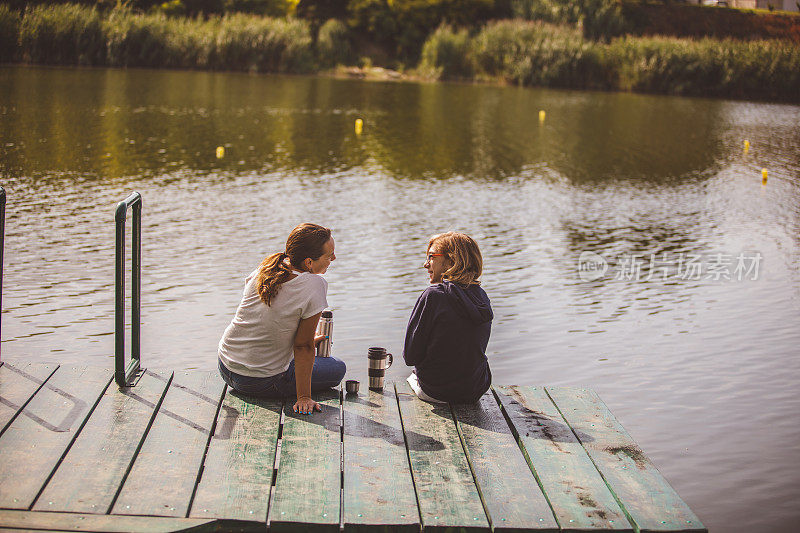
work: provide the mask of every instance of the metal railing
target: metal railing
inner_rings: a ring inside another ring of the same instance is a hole
[[[115,317],[115,381],[121,387],[131,387],[140,372],[140,305],[141,281],[141,219],[142,197],[138,192],[133,192],[128,198],[117,204],[116,215]],[[132,294],[131,317],[131,359],[126,369],[125,364],[125,243],[127,212],[129,208],[133,210],[132,239]]]
[[[4,245],[5,223],[6,194],[4,188],[0,185],[0,324],[1,326],[2,304],[3,271],[3,255]],[[0,362],[2,351],[0,347]],[[0,340],[2,337],[0,327]]]

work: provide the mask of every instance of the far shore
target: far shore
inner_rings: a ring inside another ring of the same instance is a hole
[[[356,38],[345,22],[331,18],[318,28],[301,18],[274,18],[238,13],[204,19],[172,18],[119,8],[104,12],[76,4],[43,5],[16,12],[0,2],[0,62],[23,64],[248,72],[288,74],[314,74],[328,77],[417,82],[448,81],[562,89],[673,95],[800,104],[800,43],[783,37],[746,40],[732,38],[641,36],[628,34],[587,37],[586,26],[514,18],[490,20],[472,27],[455,27],[444,24],[419,39],[416,52],[402,52],[385,45],[379,47],[375,37]]]

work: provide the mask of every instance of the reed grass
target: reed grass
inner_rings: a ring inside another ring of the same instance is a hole
[[[16,58],[18,37],[19,33],[20,17],[18,13],[5,4],[0,4],[0,61],[12,61]]]
[[[93,65],[102,63],[105,53],[105,42],[102,29],[102,21],[96,9],[73,4],[62,4],[50,6],[40,5],[26,10],[21,19],[18,32],[19,55],[23,60],[37,63]]]
[[[141,14],[125,8],[115,8],[101,16],[96,9],[72,4],[29,7],[14,20],[15,12],[4,6],[0,9],[0,41],[15,42],[15,57],[25,62],[76,65],[100,65],[130,67],[175,68],[192,68],[265,72],[308,72],[314,69],[314,52],[309,23],[295,18],[273,18],[242,14],[192,18],[168,17],[162,13]],[[18,28],[14,37],[14,24]]]
[[[516,84],[558,87],[591,88],[610,88],[603,75],[598,45],[583,38],[581,30],[570,26],[520,20],[506,20],[489,23],[474,38],[472,46],[479,77],[499,78]]]
[[[474,72],[473,55],[470,49],[470,39],[466,30],[455,30],[448,25],[440,25],[425,42],[422,49],[419,70],[424,76],[441,79],[471,78]]]
[[[423,44],[418,70],[431,77],[500,80],[521,85],[589,89],[625,90],[699,96],[726,97],[800,102],[800,48],[795,41],[777,39],[742,41],[729,39],[625,36],[605,42],[588,38],[582,24],[555,24],[513,19],[495,21],[470,29],[455,29],[446,25],[439,26]],[[314,44],[309,21],[293,18],[273,18],[242,14],[192,18],[170,17],[158,13],[142,14],[120,7],[102,13],[94,8],[71,4],[29,6],[21,12],[0,3],[0,60],[50,64],[128,66],[163,68],[190,68],[268,72],[307,72],[352,59],[348,46],[353,37],[345,24],[336,20],[324,23]]]
[[[605,43],[584,38],[581,30],[573,26],[542,23],[516,19],[492,22],[472,37],[462,32],[459,45],[474,66],[474,77],[480,79],[499,79],[520,85],[588,89],[618,90],[700,96],[758,99],[776,101],[800,102],[800,47],[788,40],[743,41],[711,39],[622,37]],[[448,54],[424,53],[419,70],[424,73],[454,72],[455,60]],[[456,34],[442,30],[430,37],[423,48],[442,49],[444,42],[451,42]]]
[[[342,21],[335,19],[329,19],[319,29],[317,40],[317,54],[319,63],[323,67],[332,67],[341,64],[346,64],[351,58],[352,53],[349,38],[349,31],[346,25]]]
[[[698,40],[660,37],[646,38],[625,37],[614,41],[602,49],[606,71],[615,78],[615,87],[624,90],[684,95],[763,99],[777,101],[800,102],[800,47],[792,41],[780,40],[745,41],[706,39]]]

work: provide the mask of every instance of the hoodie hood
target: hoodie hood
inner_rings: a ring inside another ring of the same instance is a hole
[[[448,281],[445,281],[441,284],[446,295],[454,299],[458,302],[457,308],[461,314],[469,319],[476,325],[492,321],[493,317],[490,301],[487,294],[480,286],[475,284],[464,287]]]

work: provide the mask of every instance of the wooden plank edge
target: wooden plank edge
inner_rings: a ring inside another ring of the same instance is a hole
[[[343,492],[344,452],[343,438],[344,432],[344,419],[343,402],[344,392],[341,384],[331,389],[338,393],[339,421],[339,465],[340,469],[339,484],[339,518],[337,523],[311,523],[277,520],[272,517],[273,507],[278,473],[280,466],[282,443],[286,415],[285,411],[288,407],[289,402],[296,403],[289,397],[283,398],[280,415],[278,437],[273,464],[273,474],[268,499],[266,526],[269,531],[285,531],[291,533],[295,533],[299,531],[309,531],[313,533],[340,532],[343,526]],[[312,391],[312,399],[316,400]]]
[[[110,514],[117,500],[128,477],[139,454],[148,434],[152,427],[156,417],[162,405],[171,384],[174,374],[174,370],[170,375],[159,399],[153,410],[152,414],[136,448],[115,492],[114,496],[105,512],[106,514]],[[143,374],[147,372],[146,369]]]
[[[49,380],[55,372],[55,371],[59,369],[61,365],[57,364],[54,364],[54,368],[47,377],[43,379],[42,383],[39,386],[19,408],[4,426],[0,430],[0,438],[6,430],[24,410],[27,406],[32,400],[39,392]],[[6,361],[1,363],[5,365]],[[9,367],[11,366],[9,363]]]
[[[493,384],[491,388],[509,425],[528,464],[548,504],[551,508],[555,520],[562,532],[581,533],[585,531],[595,531],[594,529],[576,528],[559,522],[546,491],[543,486],[530,457],[513,422],[503,406],[499,398],[499,394],[495,389]],[[611,490],[602,474],[600,473],[602,479],[604,483],[609,489],[614,499],[628,520],[630,528],[623,530],[614,530],[620,533],[624,533],[630,531],[634,533],[647,533],[645,532],[640,532],[638,526],[630,517],[626,509],[621,504],[615,493]],[[597,471],[597,466],[575,433],[573,428],[569,425],[561,411],[549,395],[545,387],[541,386],[542,389],[556,408],[564,423],[570,429],[586,455],[591,461]],[[683,533],[681,532],[670,532],[673,533]]]
[[[279,447],[282,431],[282,420],[285,398],[269,398],[269,400],[274,400],[280,403],[280,411],[278,415],[278,429],[275,433],[275,447],[270,467],[272,470],[269,487],[267,494],[267,504],[265,514],[261,517],[264,524],[267,525],[267,519],[277,477],[277,466],[276,462],[279,456]],[[220,408],[217,413],[217,422],[221,415],[223,404],[230,391],[237,392],[226,385],[220,404]],[[210,440],[203,459],[203,465],[205,465],[210,446],[214,439],[218,423],[215,422]],[[198,516],[192,517],[191,514],[194,509],[194,499],[195,495],[193,494],[187,517],[192,518],[198,518]],[[195,488],[195,494],[203,480],[203,476],[206,471],[204,466]],[[209,518],[215,518],[223,520],[238,520],[240,519],[227,518],[220,516],[213,516]]]
[[[197,474],[195,478],[194,485],[187,508],[185,517],[188,518],[191,512],[197,490],[205,468],[205,464],[207,457],[211,441],[216,431],[216,427],[222,405],[228,388],[226,383],[222,388],[221,394],[217,402],[216,410],[212,425],[209,431],[208,437],[204,449],[204,451]]]
[[[478,482],[466,442],[461,430],[461,424],[451,404],[451,413],[456,423],[457,430],[469,464],[473,477],[491,529],[493,531],[499,531],[503,533],[525,533],[531,531],[526,528],[506,527],[502,524],[495,524],[493,523],[479,483]],[[514,426],[504,409],[495,392],[493,386],[490,386],[492,397],[496,403],[517,444],[521,449],[521,442]],[[552,515],[557,526],[558,522],[554,514],[549,500],[546,495],[538,478],[532,467],[527,455],[523,450],[523,455],[534,475],[536,481],[546,499]],[[534,530],[538,533],[557,533],[561,530],[557,527],[556,529],[545,528]]]
[[[84,417],[75,433],[71,438],[58,460],[42,485],[28,508],[29,511],[34,507],[37,501],[56,472],[71,449],[73,445],[82,432],[83,429],[94,412],[114,378],[113,373],[110,373],[106,384],[99,393],[93,404]]]
[[[458,526],[431,524],[425,524],[422,518],[418,492],[412,463],[410,457],[410,449],[408,443],[400,402],[400,395],[404,394],[412,398],[410,401],[419,401],[425,403],[430,403],[420,399],[409,386],[409,392],[400,392],[397,387],[397,383],[394,383],[395,392],[398,404],[398,410],[404,437],[409,465],[409,471],[412,478],[412,483],[414,487],[418,510],[420,514],[420,523],[422,532],[441,532],[452,533],[456,531],[460,533],[484,533],[492,531],[485,505],[477,483],[475,481],[475,476],[471,464],[467,460],[470,472],[481,502],[484,514],[487,518],[487,526],[474,526],[464,525]],[[467,454],[463,441],[456,425],[457,434],[463,451]],[[456,420],[452,410],[452,406],[448,403],[447,404],[451,414],[451,421],[456,424]],[[400,386],[404,386],[401,381]]]
[[[594,460],[575,430],[565,416],[560,407],[550,393],[547,387],[543,387],[546,394],[556,408],[558,412],[575,437],[577,441],[581,445],[592,464],[595,468],[606,486],[630,523],[633,527],[635,533],[642,533],[639,525],[632,516],[618,496],[609,482]]]
[[[707,533],[707,529],[704,525],[702,528],[658,529],[649,528],[641,529],[639,525],[631,515],[595,461],[591,454],[587,449],[575,430],[564,415],[560,407],[551,395],[548,387],[543,387],[545,392],[561,416],[565,423],[570,429],[581,446],[584,450],[606,486],[625,515],[633,527],[635,533],[659,533],[668,531],[671,533]],[[605,405],[601,398],[595,393],[598,399]],[[577,388],[590,389],[589,387],[579,387]],[[611,412],[606,406],[606,409]]]
[[[367,524],[345,523],[342,528],[345,533],[418,533],[422,530],[420,524],[410,524],[406,523],[402,524],[393,524],[389,523],[383,524]]]
[[[474,483],[488,523],[489,525],[489,530],[493,531],[495,528],[484,497],[482,488],[481,488],[477,478],[470,453],[461,429],[460,421],[456,415],[452,405],[448,403],[452,420],[454,421],[457,433]]]
[[[0,527],[12,529],[37,530],[82,531],[118,533],[141,531],[156,533],[177,531],[198,532],[236,531],[243,532],[266,532],[266,525],[262,522],[249,522],[237,520],[197,519],[161,517],[111,515],[41,511],[0,510]]]
[[[296,533],[300,532],[317,533],[340,533],[339,523],[330,523],[326,524],[322,523],[298,522],[289,521],[281,522],[271,521],[268,529],[270,533]]]
[[[403,418],[402,409],[400,405],[400,394],[397,388],[397,383],[393,381],[392,386],[395,392],[395,399],[397,403],[398,414],[400,419],[401,429],[406,450],[406,456],[408,463],[409,472],[412,482],[419,520],[419,525],[420,529],[424,529],[424,524],[421,513],[421,509],[419,501],[419,493],[417,487],[417,482],[415,478],[410,456],[410,450],[405,425]]]
[[[490,389],[495,400],[498,404],[500,410],[513,435],[515,440],[547,503],[550,509],[556,524],[561,531],[571,531],[559,522],[558,518],[553,509],[552,503],[535,468],[526,448],[523,443],[519,432],[510,417],[499,397],[499,393],[495,388],[494,384],[491,384]]]
[[[388,519],[385,524],[371,524],[348,522],[344,520],[344,473],[345,461],[344,436],[346,432],[344,415],[346,392],[343,391],[341,400],[342,404],[342,480],[341,513],[342,517],[340,525],[340,529],[346,533],[419,533],[421,530],[421,523],[390,523]],[[395,390],[395,382],[389,379],[385,379],[384,384],[384,389]],[[398,412],[398,419],[402,419],[397,398],[395,396],[395,402]],[[407,442],[402,427],[402,420],[400,420],[406,446],[406,456],[408,462],[408,453]],[[419,515],[419,506],[414,485],[412,479],[412,487],[415,491],[415,501],[417,501],[417,510]],[[410,463],[409,461],[409,474],[410,472]]]
[[[278,470],[280,460],[281,444],[283,432],[284,418],[284,410],[287,400],[288,399],[282,397],[280,410],[275,450],[272,462],[272,475],[269,490],[267,496],[267,503],[266,516],[264,517],[265,525],[269,530],[271,509],[274,502]]]

